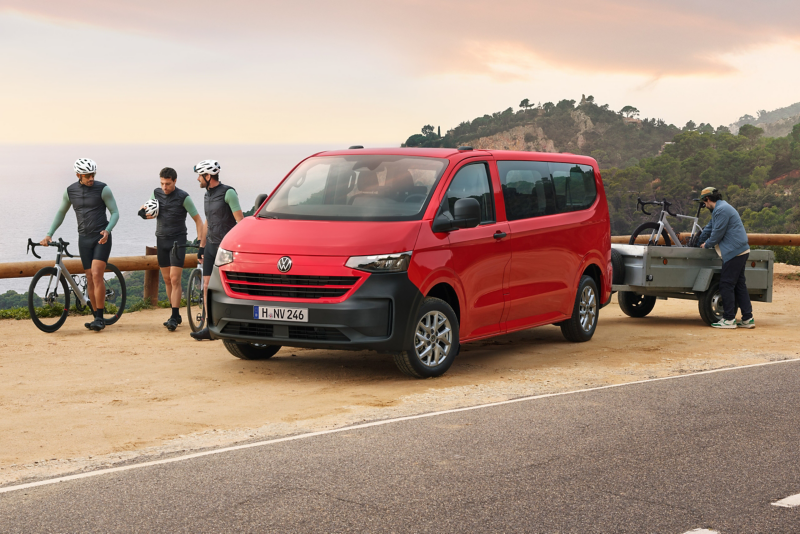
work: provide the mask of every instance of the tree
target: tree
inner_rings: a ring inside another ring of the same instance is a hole
[[[519,107],[524,109],[526,110],[532,107],[528,98],[524,99],[520,102]]]
[[[632,106],[628,105],[627,105],[620,110],[620,114],[624,114],[627,118],[632,118],[639,115],[640,111],[636,108]]]
[[[421,130],[422,134],[426,137],[430,137],[432,136],[434,131],[434,127],[431,125],[424,125]]]
[[[691,120],[689,120],[686,124],[683,129],[685,131],[693,131],[695,130],[697,126],[695,122]]]
[[[585,98],[585,99],[587,103],[594,104],[594,100],[595,100],[593,96],[591,95],[590,95]]]
[[[748,124],[746,124],[741,127],[739,131],[739,135],[746,137],[749,141],[754,142],[758,137],[764,133],[764,130],[755,126]]]
[[[555,108],[556,106],[551,102],[546,102],[542,107],[546,114],[550,114]]]

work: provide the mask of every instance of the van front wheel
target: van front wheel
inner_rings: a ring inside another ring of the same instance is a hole
[[[442,375],[448,370],[459,350],[459,325],[455,313],[449,304],[442,300],[434,297],[429,297],[424,299],[417,314],[411,342],[412,349],[394,355],[394,360],[399,369],[404,373],[415,378],[428,378]]]
[[[575,301],[573,312],[571,318],[563,322],[559,323],[562,333],[567,340],[573,342],[585,342],[591,339],[596,329],[599,315],[599,295],[596,283],[591,277],[584,275],[581,279]]]

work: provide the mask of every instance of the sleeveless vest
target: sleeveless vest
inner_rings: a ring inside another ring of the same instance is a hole
[[[85,186],[77,182],[70,185],[67,189],[68,196],[76,215],[78,226],[78,234],[85,237],[90,236],[94,237],[107,228],[109,222],[106,213],[106,206],[102,196],[103,189],[107,186],[105,183],[96,180],[92,186]]]
[[[185,200],[190,194],[178,188],[167,196],[161,188],[154,189],[154,197],[159,201],[159,214],[156,219],[157,225],[155,236],[160,237],[167,237],[180,236],[187,233],[186,219],[187,211],[183,205]]]
[[[220,184],[216,187],[211,189],[207,189],[204,200],[204,207],[208,229],[206,238],[208,242],[215,244],[219,244],[228,232],[237,224],[230,207],[225,201],[225,195],[228,190],[233,188],[224,184]]]

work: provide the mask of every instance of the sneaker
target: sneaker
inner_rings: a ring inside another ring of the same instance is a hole
[[[175,331],[178,325],[178,324],[177,320],[173,317],[169,317],[171,318],[165,323],[165,325],[169,331]]]
[[[737,324],[735,320],[728,320],[722,319],[718,322],[710,324],[714,328],[727,329],[737,329]]]
[[[94,331],[99,331],[104,329],[105,327],[104,319],[102,318],[96,318],[90,323],[89,328]]]
[[[177,325],[183,324],[182,323],[182,318],[179,314],[177,317],[175,317]],[[166,327],[168,327],[168,325],[169,319],[168,321],[166,321],[162,324]]]
[[[198,340],[209,340],[211,339],[209,331],[207,327],[197,332],[191,332],[190,335],[193,339]]]
[[[739,329],[740,328],[752,329],[756,327],[755,323],[754,318],[751,317],[750,319],[746,320],[737,321],[736,325]]]

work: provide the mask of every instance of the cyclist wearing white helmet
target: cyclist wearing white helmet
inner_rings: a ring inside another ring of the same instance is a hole
[[[220,244],[224,237],[243,217],[237,193],[232,187],[221,183],[219,178],[220,166],[216,160],[203,160],[194,167],[200,187],[206,189],[204,204],[206,219],[204,232],[198,257],[203,264],[204,292],[204,302],[208,302],[207,297],[207,287],[213,270],[215,258]],[[196,340],[211,339],[207,327],[200,331],[189,334]]]
[[[111,232],[119,218],[119,212],[112,192],[106,184],[95,180],[97,166],[93,160],[86,158],[80,158],[73,164],[78,181],[68,186],[63,196],[61,205],[45,238],[40,241],[41,245],[48,246],[54,233],[61,225],[70,206],[74,209],[78,225],[79,243],[79,251],[87,282],[87,291],[94,314],[94,320],[84,325],[95,332],[104,329],[105,295],[104,273],[111,250],[112,240]],[[110,219],[106,215],[106,209],[110,214]]]
[[[150,202],[154,201],[155,209],[148,210],[148,204],[143,205],[139,213],[148,219],[157,218],[156,230],[158,263],[166,286],[166,292],[172,308],[172,315],[163,325],[173,332],[182,321],[180,311],[182,271],[185,259],[186,248],[179,248],[177,254],[172,254],[173,243],[177,241],[181,246],[187,243],[187,231],[186,218],[187,214],[193,219],[196,225],[198,239],[202,240],[204,228],[202,220],[189,194],[185,191],[176,187],[177,173],[174,169],[167,167],[159,172],[161,186],[153,191]]]

